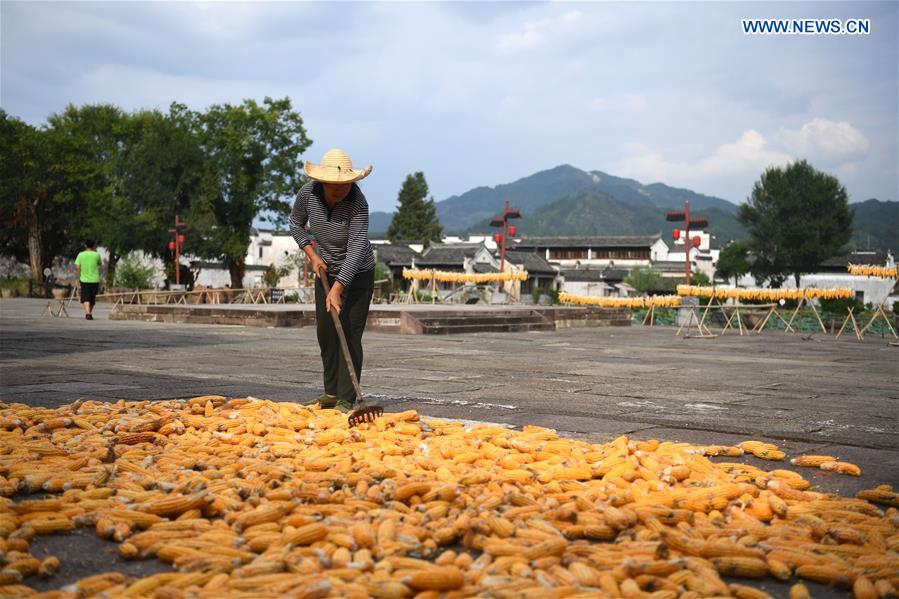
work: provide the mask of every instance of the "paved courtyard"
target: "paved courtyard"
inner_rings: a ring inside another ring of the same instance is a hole
[[[681,339],[668,327],[637,327],[578,329],[549,332],[415,336],[369,332],[365,338],[364,393],[390,410],[416,409],[426,415],[519,425],[536,424],[557,429],[561,434],[603,443],[620,435],[706,443],[735,443],[749,438],[773,441],[790,455],[827,452],[864,468],[860,478],[807,469],[802,472],[818,490],[848,494],[882,483],[899,484],[899,349],[877,337],[862,341],[769,333],[745,338],[735,334],[715,339]],[[41,316],[47,301],[17,299],[0,302],[0,400],[52,407],[82,398],[148,400],[211,394],[258,397],[284,401],[309,401],[320,393],[320,365],[314,329],[174,324],[107,320],[108,306],[99,306],[96,321],[84,321],[79,305],[71,307],[72,319]],[[36,556],[58,555],[64,568],[49,581],[28,581],[38,589],[50,589],[111,568],[140,577],[167,567],[157,560],[125,561],[118,558],[115,544],[100,539],[89,530],[38,537],[31,547]],[[776,596],[786,595],[786,586],[767,580],[760,585]],[[845,597],[840,590],[815,587],[815,597]],[[784,465],[744,456],[744,461],[770,470]]]
[[[759,336],[728,335],[714,339],[682,339],[669,327],[636,327],[575,329],[552,332],[415,336],[366,332],[363,392],[390,410],[414,408],[427,415],[522,425],[537,424],[600,443],[620,435],[710,443],[762,438],[780,444],[790,455],[800,452],[829,453],[860,464],[865,472],[861,479],[815,473],[826,490],[849,492],[875,482],[899,483],[899,349],[878,337],[836,339],[769,333]],[[99,306],[96,321],[80,318],[80,307],[72,306],[72,319],[41,316],[45,301],[17,299],[0,303],[0,393],[4,401],[53,406],[83,398],[143,400],[182,397],[209,393],[306,402],[321,392],[318,350],[313,328],[267,328],[108,321],[108,306]]]

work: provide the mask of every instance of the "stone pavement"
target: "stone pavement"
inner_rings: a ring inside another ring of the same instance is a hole
[[[791,455],[800,452],[829,453],[860,464],[865,472],[862,479],[815,473],[829,490],[847,492],[873,482],[899,483],[899,350],[878,337],[836,339],[769,333],[759,336],[728,335],[714,339],[681,339],[669,327],[577,329],[548,332],[414,336],[366,332],[362,387],[367,396],[393,410],[414,408],[427,415],[504,423],[515,426],[537,424],[600,443],[620,435],[711,443],[763,438],[779,444]],[[233,397],[249,395],[276,400],[309,401],[321,392],[318,350],[313,328],[269,328],[107,321],[108,306],[100,305],[94,322],[82,319],[80,306],[73,306],[71,319],[40,316],[46,301],[15,299],[0,303],[0,394],[4,401],[52,406],[82,398],[148,400],[214,393]]]
[[[801,471],[817,490],[850,494],[881,483],[899,484],[899,349],[874,336],[863,341],[766,333],[760,336],[729,335],[715,339],[681,339],[669,327],[638,327],[574,329],[546,332],[409,336],[387,333],[366,332],[362,391],[390,411],[414,408],[426,415],[519,425],[534,424],[555,428],[565,435],[604,443],[619,435],[705,443],[735,443],[749,438],[773,441],[789,454],[826,452],[863,467],[860,479],[809,469]],[[0,400],[52,407],[82,398],[148,400],[211,394],[258,397],[284,401],[309,401],[320,393],[320,363],[314,329],[175,324],[107,320],[109,306],[98,306],[96,321],[85,321],[78,305],[71,306],[72,319],[40,316],[47,301],[15,299],[0,301]],[[63,570],[49,581],[28,581],[40,589],[56,588],[88,574],[111,569],[142,576],[166,568],[156,560],[125,562],[117,558],[114,545],[86,531],[37,538],[32,546],[36,555],[55,554],[63,560]],[[786,586],[766,579],[760,586],[777,596],[786,595]],[[815,586],[815,597],[846,597],[842,591]],[[769,470],[784,465],[744,456],[741,460]]]

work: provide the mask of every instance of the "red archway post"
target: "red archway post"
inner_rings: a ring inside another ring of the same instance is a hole
[[[685,284],[690,286],[691,278],[691,274],[690,253],[691,247],[698,247],[699,243],[694,243],[690,235],[690,229],[692,225],[695,228],[708,228],[708,220],[704,218],[690,218],[689,206],[689,202],[684,200],[684,211],[669,211],[666,216],[666,220],[670,222],[683,222],[685,229]],[[672,237],[677,241],[679,232],[676,228],[672,233]]]
[[[503,229],[498,242],[500,245],[501,262],[500,273],[504,272],[504,267],[507,242],[507,238],[509,234],[509,229],[508,220],[515,218],[521,218],[520,210],[510,207],[508,200],[504,201],[503,212],[501,217],[495,217],[490,221],[490,226]],[[500,289],[503,289],[504,285],[501,282]]]
[[[173,234],[173,240],[169,242],[169,249],[174,252],[175,285],[180,285],[180,259],[181,247],[185,241],[185,236],[181,231],[186,228],[186,224],[176,215],[174,228],[167,231]]]

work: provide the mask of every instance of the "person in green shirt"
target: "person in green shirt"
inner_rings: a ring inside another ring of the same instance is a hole
[[[81,292],[81,301],[84,307],[86,320],[93,320],[92,311],[95,304],[100,282],[100,272],[101,258],[98,252],[94,248],[94,242],[88,239],[85,243],[85,250],[80,252],[75,259],[76,273],[80,282]]]

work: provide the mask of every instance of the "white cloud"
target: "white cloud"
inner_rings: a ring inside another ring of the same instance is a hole
[[[623,176],[631,177],[645,181],[660,181],[681,183],[725,176],[756,174],[767,167],[783,165],[791,161],[791,156],[770,147],[763,135],[753,129],[745,131],[738,140],[720,145],[709,155],[692,162],[680,162],[667,159],[660,152],[648,151],[636,143],[629,146],[633,155],[619,162],[616,172]]]
[[[783,130],[777,137],[778,141],[795,155],[805,157],[816,158],[832,162],[841,162],[849,158],[863,155],[870,149],[870,143],[866,136],[846,121],[837,122],[822,118],[816,118],[806,123],[798,130]]]
[[[628,156],[616,165],[618,174],[646,181],[661,181],[701,187],[704,182],[730,177],[737,179],[756,176],[765,169],[774,166],[782,166],[799,159],[809,158],[818,168],[829,170],[840,176],[850,177],[859,173],[870,146],[868,139],[848,122],[837,122],[816,118],[793,130],[783,128],[769,139],[755,129],[747,129],[736,141],[720,144],[705,156],[701,154],[695,160],[683,161],[672,159],[639,143],[623,144],[624,151]]]
[[[576,10],[566,12],[560,15],[526,21],[518,31],[498,35],[496,50],[500,55],[509,55],[534,49],[547,43],[554,38],[562,38],[570,35],[578,29],[584,16],[581,11]]]
[[[641,94],[635,94],[625,93],[596,97],[591,101],[589,106],[591,110],[599,112],[645,112],[649,107],[649,103],[645,95]]]

